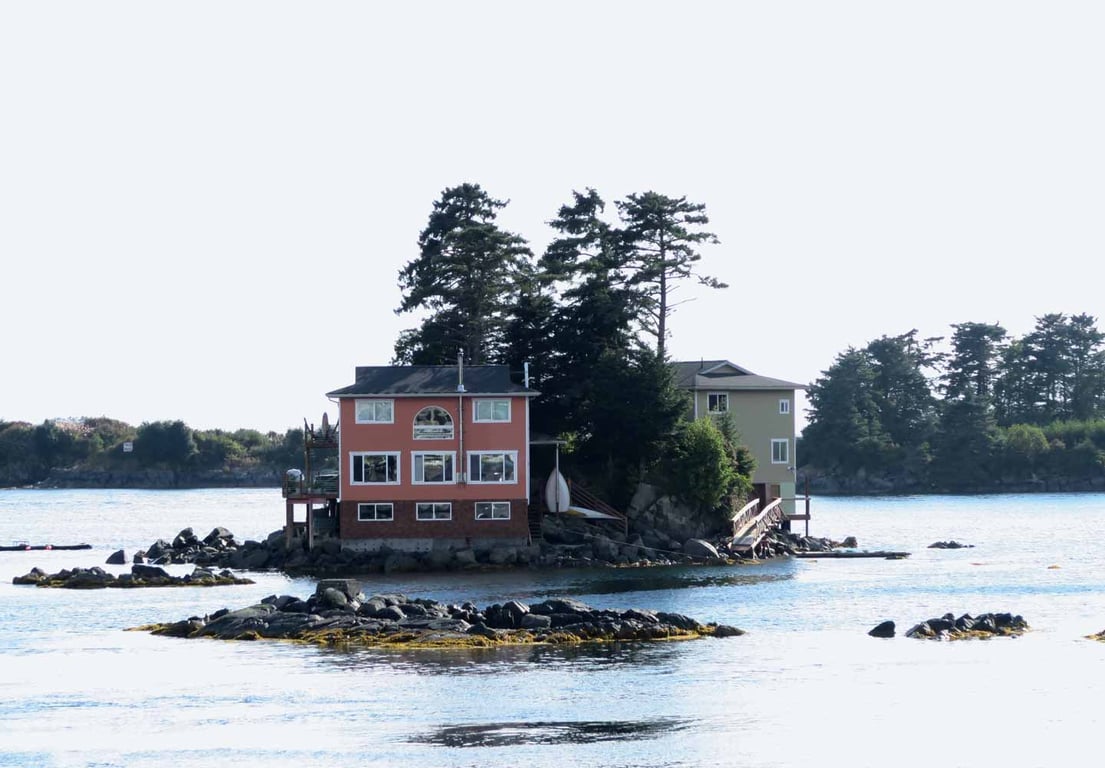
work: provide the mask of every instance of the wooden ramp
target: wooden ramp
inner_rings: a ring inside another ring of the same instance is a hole
[[[750,502],[735,514],[732,520],[733,526],[732,551],[745,556],[753,556],[756,548],[768,532],[780,524],[786,517],[782,505],[783,499],[775,499],[760,511],[758,499]]]

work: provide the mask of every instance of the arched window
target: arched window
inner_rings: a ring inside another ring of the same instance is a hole
[[[453,439],[454,435],[453,419],[449,412],[438,406],[427,406],[419,411],[414,418],[413,431],[413,439],[419,439],[440,440]]]

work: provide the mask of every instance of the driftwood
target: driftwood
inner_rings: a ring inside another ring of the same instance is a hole
[[[912,553],[907,552],[881,551],[862,551],[858,552],[834,550],[823,552],[795,552],[792,556],[800,558],[820,559],[863,558],[904,559]]]

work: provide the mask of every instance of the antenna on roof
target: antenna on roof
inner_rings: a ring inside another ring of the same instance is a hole
[[[457,392],[460,393],[466,392],[463,381],[463,365],[464,355],[463,350],[458,350],[457,358],[458,376]]]

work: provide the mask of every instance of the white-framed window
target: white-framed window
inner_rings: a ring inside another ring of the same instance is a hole
[[[511,401],[507,399],[475,399],[473,419],[476,423],[487,423],[496,422],[503,423],[511,421]]]
[[[497,483],[504,484],[517,482],[516,466],[517,462],[517,451],[474,451],[469,453],[469,468],[468,483]]]
[[[789,439],[771,439],[771,460],[772,464],[785,464],[789,463]]]
[[[400,452],[363,452],[351,454],[351,482],[356,485],[373,484],[380,484],[395,485],[400,483]]]
[[[413,438],[420,440],[451,440],[454,436],[453,418],[447,410],[438,406],[427,406],[418,411],[413,421]]]
[[[727,392],[712,392],[707,394],[707,411],[710,413],[726,413],[729,409],[729,397]]]
[[[778,410],[779,414],[785,415],[791,413],[791,404],[789,399],[783,398],[778,401]]]
[[[475,520],[506,520],[511,518],[511,506],[509,501],[484,501],[475,503]]]
[[[416,520],[421,521],[439,521],[452,519],[452,504],[448,502],[420,502],[416,504]]]
[[[357,507],[357,521],[362,522],[391,521],[394,519],[394,507],[393,503],[359,503]]]
[[[455,465],[455,452],[413,452],[412,457],[412,482],[416,484],[440,484],[455,483],[454,469]]]
[[[390,424],[394,422],[394,401],[390,399],[356,399],[355,404],[355,424]]]

